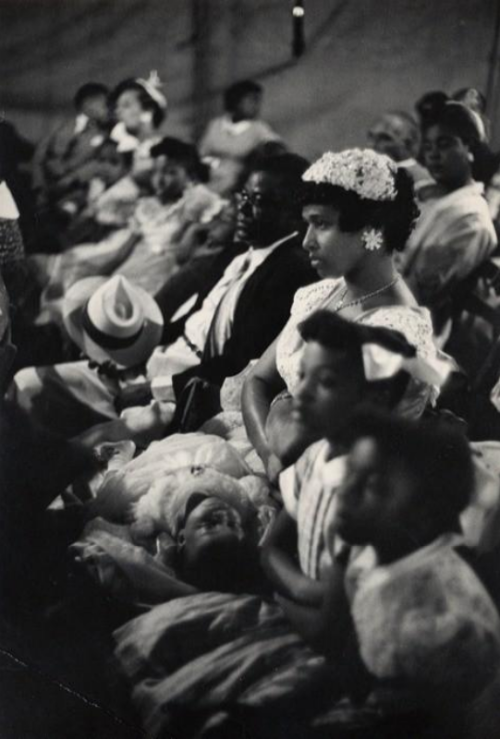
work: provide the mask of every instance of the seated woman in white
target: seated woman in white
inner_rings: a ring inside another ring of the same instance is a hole
[[[383,326],[399,331],[425,358],[437,356],[429,311],[420,307],[403,279],[395,270],[393,253],[402,250],[409,237],[417,214],[411,177],[387,157],[368,150],[353,149],[339,153],[326,153],[304,174],[303,215],[308,225],[304,244],[313,265],[323,280],[297,292],[289,321],[278,338],[260,359],[245,382],[242,398],[243,414],[249,438],[263,461],[272,480],[283,466],[294,461],[307,445],[307,441],[296,438],[291,417],[291,400],[299,381],[299,366],[304,344],[298,329],[299,323],[316,310],[322,308],[336,312],[348,320]],[[413,380],[399,407],[399,412],[415,417],[420,416],[433,396],[433,387]]]

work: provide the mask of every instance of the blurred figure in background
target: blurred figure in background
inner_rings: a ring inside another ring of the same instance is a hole
[[[483,194],[483,186],[474,180],[472,169],[477,143],[481,140],[476,118],[462,103],[449,102],[431,119],[424,123],[423,149],[426,165],[442,191],[420,204],[421,214],[400,260],[399,268],[420,304],[431,309],[436,332],[444,340],[449,333],[454,290],[490,256],[496,247],[497,239]]]
[[[257,83],[251,80],[244,80],[231,86],[224,92],[224,105],[225,113],[211,121],[199,144],[201,156],[205,158],[211,167],[211,187],[221,194],[227,194],[238,189],[246,177],[246,163],[251,154],[261,145],[267,142],[280,140],[279,136],[274,132],[270,126],[259,118],[262,104],[263,88]]]
[[[74,98],[75,117],[57,128],[39,145],[35,157],[33,178],[40,205],[60,206],[64,209],[64,201],[70,202],[76,191],[89,184],[86,165],[96,157],[96,153],[107,138],[110,126],[110,119],[108,105],[108,88],[100,83],[89,82],[79,88]]]
[[[420,133],[418,124],[412,116],[405,112],[395,111],[386,113],[376,120],[368,132],[368,138],[370,145],[377,153],[386,155],[395,161],[400,168],[405,168],[413,179],[415,188],[418,191],[418,184],[429,180],[430,176],[426,169],[417,162],[420,146]]]

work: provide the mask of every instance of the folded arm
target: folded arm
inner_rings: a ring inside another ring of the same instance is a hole
[[[303,574],[297,561],[297,527],[296,523],[286,510],[282,510],[276,520],[262,553],[262,565],[268,577],[278,594],[295,603],[308,606],[319,607],[323,601],[324,593],[324,584]]]

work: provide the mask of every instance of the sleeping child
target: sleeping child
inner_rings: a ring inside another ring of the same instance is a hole
[[[104,591],[118,599],[140,606],[148,606],[204,590],[224,592],[252,592],[260,588],[258,544],[264,528],[267,511],[258,510],[251,499],[256,483],[254,478],[235,479],[207,466],[191,466],[171,472],[154,484],[135,506],[131,525],[123,526],[97,518],[88,524],[80,540],[70,547],[75,559]]]

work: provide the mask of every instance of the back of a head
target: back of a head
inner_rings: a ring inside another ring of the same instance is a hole
[[[294,191],[298,191],[301,187],[303,174],[309,166],[309,162],[300,155],[288,152],[270,156],[265,156],[254,162],[252,172],[265,173],[275,178]]]

